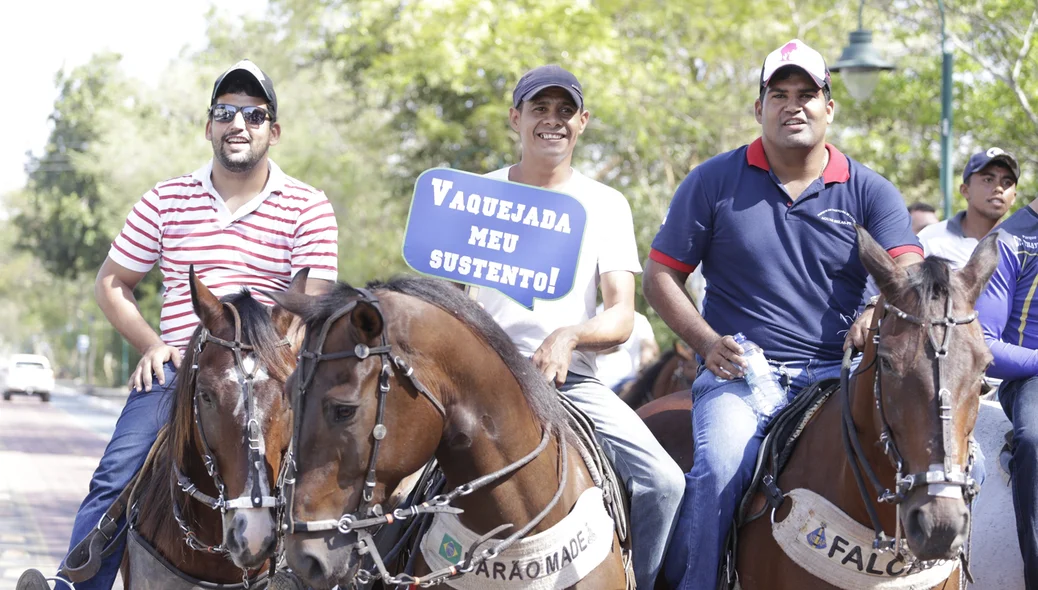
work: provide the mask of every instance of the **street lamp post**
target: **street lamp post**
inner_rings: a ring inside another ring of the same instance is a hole
[[[942,105],[941,124],[941,141],[940,184],[943,201],[944,219],[949,219],[951,215],[952,185],[951,153],[952,113],[952,91],[953,57],[946,33],[945,14],[943,0],[938,0],[941,24],[942,68],[942,82],[941,101]]]
[[[864,0],[861,0],[858,13],[858,30],[851,32],[849,45],[843,50],[839,61],[829,69],[833,72],[843,72],[845,85],[852,97],[857,101],[867,100],[875,88],[880,71],[893,70],[894,66],[881,59],[872,44],[872,32],[863,28],[862,19]],[[945,220],[950,218],[952,197],[951,141],[952,127],[952,88],[953,58],[946,32],[945,13],[943,0],[938,0],[941,23],[941,41],[943,57],[942,66],[942,86],[941,95],[942,109],[940,126],[941,140],[940,173],[939,173],[944,215]]]
[[[851,32],[848,46],[844,49],[838,61],[829,69],[833,72],[842,72],[844,76],[844,82],[851,96],[857,101],[863,101],[869,98],[877,85],[880,72],[894,70],[894,66],[882,59],[872,44],[872,32],[864,29],[862,15],[864,4],[862,0],[859,7],[858,16],[858,29]]]

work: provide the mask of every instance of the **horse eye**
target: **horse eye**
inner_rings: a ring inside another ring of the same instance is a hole
[[[212,405],[212,399],[209,393],[205,391],[200,391],[199,396],[204,403],[208,405]]]
[[[881,366],[883,370],[889,371],[893,371],[893,365],[887,357],[879,357],[879,361]]]
[[[333,418],[334,422],[339,423],[345,422],[353,418],[358,408],[355,406],[343,404],[338,404],[333,407]]]

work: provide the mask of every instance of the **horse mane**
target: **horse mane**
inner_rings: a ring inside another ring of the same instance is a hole
[[[386,282],[372,281],[365,287],[370,290],[385,290],[413,297],[438,307],[458,320],[499,355],[518,383],[533,413],[542,423],[556,427],[558,432],[564,432],[567,423],[564,409],[558,400],[556,389],[520,352],[505,332],[487,312],[461,290],[447,281],[422,277],[400,276]],[[323,321],[341,308],[344,299],[361,293],[354,287],[340,282],[330,291],[323,295],[319,299],[304,316],[309,333],[318,328]]]
[[[670,348],[661,354],[659,358],[651,365],[640,371],[635,379],[624,393],[623,400],[633,407],[645,401],[659,375],[665,366],[678,352],[673,348]]]
[[[900,293],[902,297],[911,293],[917,297],[923,313],[927,311],[926,306],[931,302],[938,300],[942,301],[951,295],[952,288],[950,263],[947,259],[932,255],[925,258],[923,262],[915,267],[915,271],[908,274],[908,279]]]
[[[194,435],[194,403],[195,383],[190,371],[198,363],[197,350],[203,327],[199,322],[188,344],[179,369],[174,379],[171,411],[164,445],[156,451],[152,470],[142,482],[142,490],[138,496],[142,514],[147,514],[154,524],[153,545],[159,545],[158,535],[169,535],[164,541],[166,546],[187,547],[179,538],[181,532],[173,516],[169,480],[173,464],[183,467],[195,454]],[[293,354],[290,346],[283,346],[284,337],[279,334],[272,320],[269,307],[256,300],[246,288],[225,296],[219,300],[235,307],[241,320],[242,343],[253,347],[253,352],[272,379],[285,381],[293,369]],[[191,521],[191,504],[185,498],[177,501],[186,520]],[[233,325],[233,318],[224,307],[225,319]],[[218,346],[210,342],[207,346]]]

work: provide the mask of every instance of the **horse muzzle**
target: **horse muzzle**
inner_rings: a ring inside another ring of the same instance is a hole
[[[969,535],[971,522],[971,516],[968,506],[963,498],[928,496],[926,488],[921,488],[912,493],[902,505],[902,522],[909,547],[917,559],[926,561],[957,558]]]
[[[224,532],[224,545],[231,560],[241,569],[251,569],[259,567],[274,554],[277,544],[277,529],[273,511],[268,508],[240,508],[227,511],[223,516]]]
[[[297,533],[287,536],[285,543],[285,553],[289,565],[298,576],[310,587],[319,589],[336,587],[347,587],[359,569],[360,561],[357,551],[357,539],[355,534],[341,534],[336,531],[329,531],[320,533]]]

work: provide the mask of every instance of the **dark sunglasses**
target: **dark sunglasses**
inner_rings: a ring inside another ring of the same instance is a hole
[[[214,121],[222,123],[228,123],[234,120],[236,114],[240,111],[246,124],[255,127],[261,126],[268,118],[273,120],[273,116],[265,108],[257,106],[247,106],[243,107],[227,104],[215,104],[210,109],[210,116]]]

